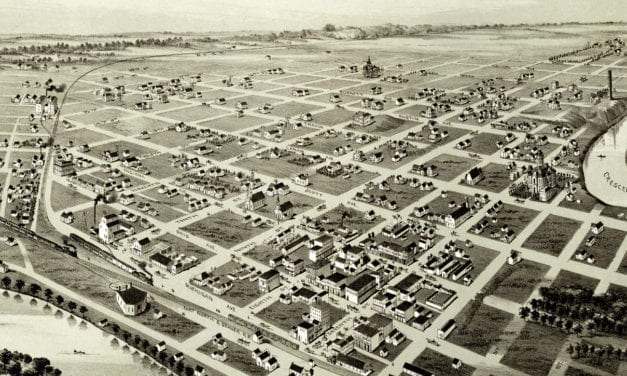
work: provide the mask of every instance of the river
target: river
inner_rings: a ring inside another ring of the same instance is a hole
[[[22,296],[23,301],[17,301],[11,292],[9,297],[0,293],[0,349],[5,348],[29,354],[33,357],[47,357],[53,366],[59,368],[64,376],[110,376],[125,375],[152,376],[165,374],[147,364],[143,365],[139,354],[132,355],[133,350],[129,351],[111,344],[112,336],[88,324],[82,324],[80,319],[69,319],[70,315],[64,312],[60,315],[55,307],[50,310],[43,309],[45,303],[39,300],[37,305],[30,305],[30,297]],[[74,354],[74,350],[84,351],[84,355]]]
[[[586,187],[588,192],[606,204],[612,206],[627,207],[627,164],[626,160],[627,144],[627,118],[624,118],[614,126],[608,129],[606,133],[599,137],[589,150],[585,158],[583,169]]]

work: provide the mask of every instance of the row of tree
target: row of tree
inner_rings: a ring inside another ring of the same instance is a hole
[[[5,348],[0,353],[1,370],[0,374],[7,374],[11,376],[26,376],[51,375],[58,376],[62,374],[62,371],[51,366],[49,359],[42,357],[36,357],[34,358],[28,354],[21,353],[16,351],[11,351]]]
[[[184,41],[182,37],[169,37],[164,39],[156,38],[136,39],[135,41],[127,40],[119,40],[94,43],[86,42],[79,44],[71,44],[63,42],[59,42],[55,44],[37,45],[10,47],[4,47],[0,50],[0,54],[5,55],[38,54],[81,54],[93,51],[112,51],[123,50],[129,47],[167,47],[171,46],[182,47],[189,47],[189,42]]]
[[[121,329],[117,323],[112,323],[110,327],[114,335],[122,340],[126,343],[140,349],[164,366],[180,375],[193,376],[195,371],[190,365],[186,365],[182,360],[178,361],[166,351],[159,352],[155,346],[149,340],[137,335],[133,336],[130,332]],[[72,314],[78,309],[83,319],[88,311],[88,308],[82,305],[80,306],[73,301],[68,301],[61,295],[55,295],[51,289],[47,288],[42,291],[42,287],[36,283],[31,283],[28,287],[25,281],[21,279],[12,280],[9,276],[5,276],[0,281],[0,285],[5,289],[13,289],[14,291],[28,293],[32,296],[37,297],[41,295],[46,301],[54,303],[59,307],[66,307]],[[9,367],[13,367],[16,373],[11,373],[9,369],[5,367],[4,370],[12,376],[25,375],[60,375],[61,371],[44,367],[48,373],[26,373],[31,371],[26,369],[22,374],[22,367],[19,365],[9,365]],[[3,364],[9,364],[4,362],[4,352],[2,352]],[[34,358],[37,359],[46,359],[44,358]],[[47,366],[51,363],[48,361]]]
[[[566,349],[567,353],[569,353],[572,358],[594,358],[596,365],[601,365],[604,357],[608,360],[613,360],[621,361],[626,351],[610,344],[603,346],[597,346],[593,344],[589,344],[584,341],[582,342],[577,342],[574,344],[569,344]]]

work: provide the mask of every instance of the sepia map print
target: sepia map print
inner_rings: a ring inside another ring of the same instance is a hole
[[[227,376],[627,376],[627,45],[627,2],[623,0],[279,0],[3,1],[0,11],[0,375],[49,376]]]

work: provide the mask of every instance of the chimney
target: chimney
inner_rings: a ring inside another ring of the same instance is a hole
[[[612,100],[614,99],[613,96],[612,77],[612,71],[610,70],[608,70],[608,81],[609,95],[609,99]]]

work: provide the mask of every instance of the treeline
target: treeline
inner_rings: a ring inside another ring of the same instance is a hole
[[[95,51],[117,51],[132,47],[142,48],[143,47],[178,47],[187,48],[192,45],[181,37],[169,37],[164,39],[156,38],[136,39],[135,41],[125,40],[119,40],[94,43],[86,42],[79,44],[72,44],[61,42],[55,44],[39,45],[31,45],[29,46],[23,45],[15,47],[4,47],[0,50],[0,54],[5,55],[38,54],[83,54]]]
[[[60,376],[62,371],[52,366],[48,358],[38,357],[33,358],[31,355],[15,351],[11,351],[5,348],[0,353],[0,361],[1,363],[0,374],[6,374],[12,376],[40,376],[49,375]]]
[[[464,31],[528,27],[540,27],[574,25],[586,25],[586,23],[570,22],[564,23],[547,23],[527,24],[523,23],[515,24],[485,24],[463,25],[429,25],[431,24],[409,26],[405,25],[388,23],[381,25],[363,27],[349,26],[338,26],[331,24],[326,24],[320,29],[303,29],[299,31],[286,31],[266,33],[262,34],[256,33],[235,36],[233,39],[244,40],[271,42],[281,39],[290,39],[319,38],[324,37],[338,39],[373,39],[387,37],[418,36],[433,34],[441,34]],[[622,22],[604,22],[596,24],[604,24],[608,25],[617,24],[622,24]]]

